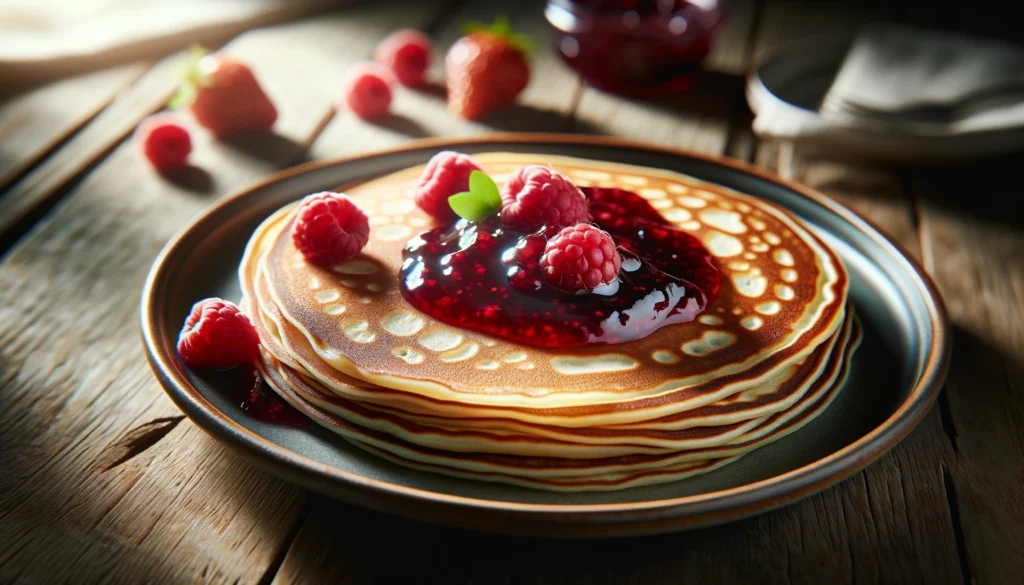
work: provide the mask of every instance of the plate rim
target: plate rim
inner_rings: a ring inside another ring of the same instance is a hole
[[[871,464],[905,438],[917,426],[935,403],[948,369],[951,349],[951,325],[938,289],[918,262],[906,249],[867,218],[815,190],[744,161],[685,149],[614,137],[558,133],[489,133],[481,135],[432,138],[407,141],[393,147],[301,164],[276,172],[211,204],[170,239],[153,262],[142,291],[140,311],[141,335],[149,364],[168,396],[196,425],[249,460],[283,479],[348,501],[413,518],[465,527],[514,533],[580,536],[646,534],[714,524],[744,517],[795,502],[843,480]],[[635,502],[592,504],[543,504],[503,501],[450,494],[395,484],[342,470],[314,460],[257,435],[212,405],[189,381],[177,366],[175,347],[161,341],[164,325],[160,316],[175,258],[194,231],[227,207],[261,189],[308,172],[426,149],[441,149],[457,145],[504,144],[542,143],[629,149],[687,158],[728,168],[776,184],[835,213],[883,248],[887,247],[908,266],[935,333],[931,340],[923,339],[921,346],[926,358],[922,372],[896,410],[866,434],[832,454],[776,476],[727,489],[672,498]],[[503,522],[493,523],[496,514]]]

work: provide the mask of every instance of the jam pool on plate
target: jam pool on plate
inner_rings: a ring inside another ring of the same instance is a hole
[[[443,322],[536,347],[575,347],[599,343],[620,343],[644,337],[660,327],[694,320],[717,295],[721,277],[711,255],[695,237],[670,225],[646,201],[634,193],[617,189],[584,188],[595,224],[611,234],[623,258],[618,280],[588,292],[568,293],[548,284],[541,271],[540,259],[548,238],[558,232],[558,228],[546,228],[530,234],[505,229],[496,215],[477,223],[461,220],[453,226],[439,227],[416,236],[406,245],[400,279],[402,294],[413,306]]]
[[[239,407],[248,417],[265,422],[300,427],[309,425],[311,420],[285,401],[266,384],[259,373],[242,368],[240,374],[240,386],[237,396]]]

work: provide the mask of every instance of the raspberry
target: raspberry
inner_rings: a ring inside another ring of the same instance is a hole
[[[469,155],[450,151],[442,151],[433,156],[427,164],[417,183],[413,195],[416,204],[429,215],[440,220],[453,220],[456,216],[448,202],[449,196],[469,190],[469,176],[473,170],[483,170]]]
[[[586,199],[582,191],[567,178],[554,170],[536,165],[531,165],[519,169],[510,177],[501,190],[503,205],[501,212],[502,223],[507,227],[521,231],[533,231],[545,225],[570,226],[580,222],[590,222],[590,216]]]
[[[180,122],[177,116],[167,113],[153,115],[145,119],[140,123],[136,132],[136,137],[141,153],[156,169],[162,171],[185,164],[192,149],[191,139],[188,131]]]
[[[345,84],[342,95],[337,105],[340,109],[346,107],[360,117],[364,119],[373,119],[384,115],[388,113],[392,99],[392,76],[389,70],[377,63],[363,63],[354,67],[350,72]]]
[[[540,265],[545,277],[553,286],[571,292],[594,289],[602,284],[608,284],[615,280],[620,268],[621,257],[611,236],[606,232],[592,225],[580,223],[563,229],[548,241],[540,261]]]
[[[260,341],[257,332],[245,314],[233,303],[217,298],[207,298],[195,304],[180,333],[177,345],[178,351],[185,363],[194,367],[227,368],[252,362],[256,357]]]
[[[323,192],[307,196],[298,208],[292,235],[294,244],[307,260],[315,264],[330,265],[341,263],[357,255],[367,243],[370,229],[367,216],[347,195],[329,192]]]
[[[378,45],[374,52],[374,60],[390,69],[398,81],[405,86],[413,87],[421,85],[425,81],[426,72],[430,64],[432,47],[430,39],[420,32],[412,29],[404,29],[391,34]]]

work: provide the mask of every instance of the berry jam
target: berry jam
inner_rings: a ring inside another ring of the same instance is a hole
[[[259,372],[251,371],[245,377],[249,383],[239,393],[237,400],[241,409],[247,416],[265,422],[295,426],[306,426],[311,420],[286,402],[272,390],[266,387]]]
[[[560,231],[554,226],[530,234],[505,229],[496,214],[477,224],[463,220],[450,227],[441,227],[419,234],[405,246],[399,284],[404,297],[417,309],[443,322],[536,347],[572,347],[600,343],[620,343],[642,338],[661,327],[694,320],[717,295],[721,278],[712,258],[697,238],[668,224],[643,198],[625,190],[584,188],[595,224],[611,234],[623,259],[618,280],[588,292],[569,293],[550,286],[541,272],[540,261],[547,239]]]
[[[665,0],[549,0],[545,12],[547,19],[559,33],[556,37],[556,49],[566,63],[582,75],[589,84],[599,89],[627,95],[655,97],[687,89],[701,70],[701,63],[708,55],[724,21],[727,1]]]

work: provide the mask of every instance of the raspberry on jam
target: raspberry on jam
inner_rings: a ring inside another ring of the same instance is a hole
[[[446,323],[536,347],[574,347],[596,343],[620,343],[645,337],[662,326],[694,320],[717,295],[721,276],[710,255],[697,238],[668,224],[642,197],[622,189],[583,189],[596,225],[611,234],[621,258],[618,278],[591,290],[568,292],[553,286],[543,274],[542,259],[548,241],[561,231],[560,226],[545,226],[532,233],[512,231],[495,215],[477,223],[461,220],[452,227],[440,227],[420,234],[406,245],[400,276],[401,293],[414,307]]]
[[[544,274],[549,283],[567,292],[576,292],[593,290],[602,285],[610,285],[617,277],[620,269],[621,257],[611,236],[606,232],[590,224],[579,223],[563,229],[547,241],[544,254],[541,259],[541,266]]]

